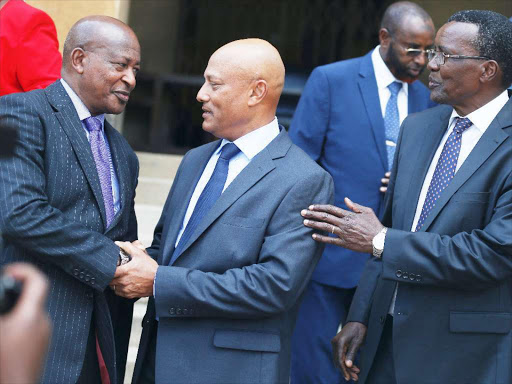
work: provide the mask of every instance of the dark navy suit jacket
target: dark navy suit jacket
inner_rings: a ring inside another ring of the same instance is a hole
[[[305,227],[299,211],[310,204],[332,201],[333,185],[331,177],[290,141],[284,128],[281,133],[249,163],[225,190],[201,222],[178,258],[169,266],[175,243],[191,196],[206,164],[219,145],[218,141],[204,145],[187,153],[179,168],[155,233],[154,241],[148,252],[157,259],[160,265],[155,278],[155,299],[151,298],[145,320],[134,376],[135,384],[138,379],[147,349],[148,337],[154,324],[155,312],[159,316],[156,352],[156,383],[235,384],[266,383],[289,383],[291,339],[301,295],[324,248],[312,239],[312,230]]]
[[[112,383],[123,381],[132,315],[133,301],[116,297],[107,286],[115,272],[119,251],[113,240],[136,240],[137,227],[134,209],[134,199],[138,173],[138,161],[133,151],[123,137],[105,121],[105,128],[120,186],[121,209],[107,229],[104,204],[98,175],[88,139],[71,100],[60,82],[56,82],[45,89],[0,97],[0,124],[18,130],[19,138],[14,157],[0,160],[0,223],[5,242],[0,264],[22,261],[34,264],[46,274],[49,280],[48,309],[54,328],[41,382],[51,384],[74,383],[80,375],[91,322],[95,321],[97,334]]]
[[[316,68],[312,73],[307,83],[291,124],[290,133],[291,139],[332,175],[335,185],[335,205],[345,207],[343,199],[347,197],[360,204],[371,207],[378,214],[382,208],[383,194],[379,192],[380,180],[388,169],[384,125],[379,98],[377,85],[370,53],[362,57],[334,63]],[[320,261],[313,275],[312,279],[318,282],[336,287],[349,288],[356,286],[368,256],[327,244]],[[417,80],[408,86],[408,113],[421,111],[433,105],[429,97],[429,90]]]
[[[371,258],[363,273],[347,319],[368,324],[368,332],[361,362],[363,370],[360,382],[364,383],[376,350],[396,284],[400,282],[394,311],[393,334],[393,349],[396,374],[398,384],[457,383],[500,384],[512,382],[512,115],[512,101],[508,101],[488,128],[439,198],[420,231],[414,234],[411,229],[422,185],[432,159],[447,128],[452,107],[440,106],[408,117],[403,124],[386,199],[386,206],[383,224],[390,228],[387,233],[382,259]]]

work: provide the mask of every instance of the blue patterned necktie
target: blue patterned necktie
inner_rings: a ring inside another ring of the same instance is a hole
[[[385,113],[384,120],[385,132],[386,140],[395,143],[397,143],[399,132],[400,124],[398,107],[397,102],[397,96],[399,92],[402,87],[402,83],[394,81],[388,87],[391,93],[391,95],[387,103]],[[396,146],[387,145],[388,169],[391,170]]]
[[[177,246],[174,251],[169,263],[170,266],[179,255],[188,242],[196,228],[201,221],[221,195],[227,179],[230,159],[241,151],[234,143],[227,143],[222,149],[211,177],[203,190],[198,200],[191,216]]]
[[[97,118],[91,116],[83,120],[86,127],[89,132],[89,139],[92,152],[99,178],[103,197],[106,214],[107,224],[107,228],[110,224],[114,216],[114,205],[112,191],[111,168],[112,164],[112,160],[103,137],[101,121]]]
[[[415,231],[420,230],[426,219],[434,207],[437,200],[440,196],[442,192],[448,185],[454,177],[461,147],[461,141],[462,133],[470,127],[473,123],[467,118],[457,118],[456,123],[445,144],[435,169],[425,200]]]

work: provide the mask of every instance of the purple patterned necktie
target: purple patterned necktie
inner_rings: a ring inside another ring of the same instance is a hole
[[[429,214],[434,207],[437,200],[442,192],[448,185],[454,177],[461,146],[461,141],[462,133],[473,124],[468,118],[457,118],[456,123],[445,144],[435,169],[418,222],[415,231],[419,231],[424,223]]]
[[[89,139],[92,152],[99,178],[105,207],[107,222],[107,228],[110,224],[114,216],[114,207],[112,191],[111,170],[111,163],[112,161],[105,142],[103,138],[102,127],[101,121],[97,118],[91,116],[83,120],[86,127],[89,132]]]

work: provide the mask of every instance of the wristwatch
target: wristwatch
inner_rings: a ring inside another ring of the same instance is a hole
[[[130,261],[131,261],[131,257],[121,249],[120,249],[118,261],[117,266],[125,265],[126,264]]]
[[[388,228],[384,227],[372,240],[373,252],[373,256],[380,258],[383,252],[384,248],[386,233]]]

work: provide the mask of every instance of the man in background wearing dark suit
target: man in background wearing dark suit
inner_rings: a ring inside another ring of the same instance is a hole
[[[389,6],[383,17],[379,34],[380,45],[363,57],[334,63],[316,68],[309,78],[291,124],[290,133],[292,140],[332,175],[335,183],[335,205],[342,206],[344,196],[353,196],[376,212],[380,212],[385,189],[390,170],[401,121],[410,113],[419,112],[433,105],[426,87],[417,80],[427,63],[425,50],[432,47],[435,32],[433,23],[429,15],[418,5],[408,2],[399,2]],[[345,322],[349,307],[365,263],[368,256],[328,244],[306,291],[299,313],[293,339],[291,384],[332,384],[341,382],[341,374],[333,367],[330,351],[330,340],[340,324]]]
[[[512,103],[506,90],[512,82],[512,25],[505,16],[489,11],[462,11],[453,15],[437,33],[434,51],[429,52],[430,86],[433,101],[444,105],[410,116],[404,121],[386,198],[385,214],[381,225],[371,209],[345,200],[351,211],[329,206],[314,206],[304,212],[307,227],[332,231],[337,237],[313,236],[316,240],[375,255],[365,268],[351,306],[347,323],[333,341],[333,357],[347,378],[360,376],[361,382],[394,384],[461,383],[495,384],[512,382]],[[367,336],[361,359],[362,372],[353,364],[354,355]]]
[[[42,378],[42,383],[117,383],[123,380],[132,314],[133,303],[115,296],[108,288],[120,259],[120,250],[112,240],[136,240],[137,227],[134,209],[134,197],[138,174],[138,161],[128,143],[105,119],[104,113],[118,114],[122,112],[135,85],[135,75],[139,68],[140,50],[138,40],[130,28],[118,20],[101,16],[92,16],[78,21],[69,32],[64,47],[62,79],[44,89],[0,97],[0,124],[19,133],[13,157],[0,160],[0,222],[5,248],[1,256],[1,264],[23,261],[35,264],[47,275],[49,283],[48,310],[54,328]]]
[[[285,129],[279,126],[275,114],[284,83],[285,69],[278,51],[265,40],[247,39],[226,44],[213,54],[204,73],[205,81],[196,98],[203,106],[203,129],[221,139],[192,150],[183,158],[156,229],[153,244],[147,251],[158,263],[128,243],[121,245],[134,256],[131,262],[119,268],[113,283],[117,286],[116,293],[130,297],[151,296],[146,317],[134,374],[134,383],[254,384],[289,384],[291,336],[301,295],[324,248],[315,246],[308,229],[303,230],[300,204],[332,200],[333,186],[331,177],[291,142]],[[151,269],[151,273],[140,273],[144,269]]]

